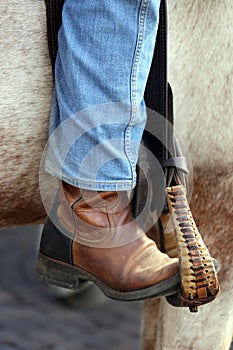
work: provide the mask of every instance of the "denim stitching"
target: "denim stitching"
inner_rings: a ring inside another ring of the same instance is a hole
[[[140,57],[142,46],[144,34],[145,21],[147,8],[148,8],[149,0],[142,0],[139,11],[138,25],[138,29],[137,40],[133,60],[131,72],[131,97],[130,95],[131,103],[131,115],[130,120],[125,132],[125,149],[126,155],[130,163],[132,171],[132,180],[134,183],[136,182],[135,175],[133,170],[135,166],[134,162],[131,156],[130,147],[130,133],[135,117],[137,114],[137,105],[136,101],[137,85],[137,74]]]

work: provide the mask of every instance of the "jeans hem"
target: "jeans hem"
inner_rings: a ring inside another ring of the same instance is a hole
[[[136,185],[136,175],[135,177],[135,181],[134,179],[130,180],[120,181],[111,182],[107,181],[97,181],[95,182],[86,180],[78,179],[68,176],[59,170],[54,168],[47,165],[46,164],[45,171],[51,175],[56,177],[65,182],[76,187],[77,187],[88,190],[103,191],[125,191],[133,189]]]

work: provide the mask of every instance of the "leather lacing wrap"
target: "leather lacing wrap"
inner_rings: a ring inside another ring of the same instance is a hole
[[[197,306],[207,303],[215,298],[219,291],[219,285],[214,265],[208,250],[204,243],[195,223],[189,207],[184,186],[180,185],[166,188],[167,201],[169,210],[174,228],[178,251],[178,255],[180,264],[181,282],[181,286],[179,296],[182,306],[189,306],[191,312],[197,312]],[[170,298],[169,301],[175,306],[177,306],[175,301]]]

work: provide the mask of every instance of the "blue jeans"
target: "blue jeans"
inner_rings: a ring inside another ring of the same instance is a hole
[[[138,157],[138,151],[146,121],[146,112],[143,97],[153,55],[158,22],[160,0],[90,0],[86,1],[72,0],[66,0],[63,9],[63,21],[59,33],[59,46],[55,69],[55,85],[50,120],[50,137],[48,145],[46,160],[46,170],[51,174],[77,187],[101,191],[112,190],[117,191],[131,189],[136,185],[136,165]]]

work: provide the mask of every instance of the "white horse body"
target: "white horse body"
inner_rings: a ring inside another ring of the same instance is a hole
[[[41,202],[38,186],[38,177],[40,160],[47,138],[50,103],[53,83],[47,43],[45,6],[43,0],[10,1],[1,0],[0,20],[1,28],[0,45],[1,49],[0,58],[0,121],[0,157],[1,161],[0,180],[1,185],[0,192],[1,200],[0,227],[31,223],[41,222],[45,215]]]
[[[209,248],[211,252],[222,264],[222,271],[220,277],[222,291],[216,301],[201,308],[198,314],[193,315],[186,310],[173,308],[164,301],[151,300],[146,302],[144,307],[142,340],[144,350],[190,350],[194,349],[209,350],[229,350],[233,332],[233,294],[232,261],[231,257],[233,249],[231,226],[232,210],[233,165],[231,147],[233,120],[231,114],[233,107],[233,66],[232,55],[233,49],[231,20],[233,13],[233,1],[172,0],[169,6],[169,79],[174,90],[175,102],[175,124],[189,148],[194,168],[194,189],[192,202],[194,214]],[[0,16],[1,31],[0,78],[1,83],[0,92],[0,157],[1,161],[0,180],[1,185],[0,194],[1,207],[0,218],[0,227],[42,222],[45,215],[41,202],[38,186],[38,174],[40,159],[47,139],[49,111],[53,84],[47,44],[45,6],[43,0],[2,0]]]
[[[196,349],[205,350],[228,350],[232,341],[233,329],[233,262],[231,257],[233,247],[232,230],[233,176],[232,143],[233,121],[232,115],[233,105],[233,62],[232,58],[233,50],[233,29],[230,25],[233,12],[233,3],[229,1],[172,0],[169,4],[169,80],[173,88],[175,104],[175,125],[189,149],[194,169],[194,189],[191,203],[194,215],[207,245],[212,255],[216,257],[222,264],[222,270],[219,274],[221,285],[221,293],[214,302],[200,308],[198,314],[191,314],[188,310],[173,308],[164,300],[150,300],[145,302],[143,314],[142,346],[144,350],[192,350]]]

